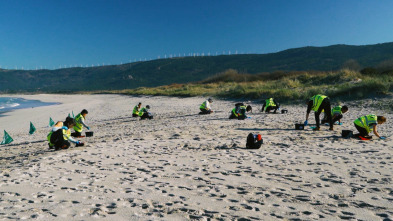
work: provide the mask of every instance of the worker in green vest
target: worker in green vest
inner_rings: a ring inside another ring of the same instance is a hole
[[[141,120],[146,119],[153,119],[153,117],[150,113],[149,111],[150,109],[150,105],[146,105],[146,107],[141,108],[139,112],[139,115]]]
[[[198,114],[209,114],[213,112],[213,110],[211,108],[210,104],[214,102],[213,101],[212,98],[208,98],[207,100],[203,102],[200,106],[200,111],[202,111]]]
[[[273,114],[274,113],[276,113],[276,111],[280,108],[279,103],[274,100],[273,98],[270,98],[265,100],[262,107],[261,112],[266,111],[264,112],[268,113],[272,110],[274,110]]]
[[[383,116],[378,116],[374,114],[370,114],[372,115],[368,115],[360,117],[354,121],[355,128],[359,131],[359,134],[357,134],[360,138],[365,139],[371,139],[371,136],[368,136],[372,129],[373,131],[373,132],[377,137],[381,139],[385,139],[385,137],[379,135],[377,131],[377,124],[382,124],[386,122],[386,118]]]
[[[236,108],[232,109],[231,114],[229,118],[230,119],[236,119],[243,120],[247,118],[246,112],[252,111],[252,107],[249,105],[245,106],[245,105],[241,103],[243,105],[235,105],[235,107]]]
[[[348,111],[348,107],[344,105],[345,106],[337,106],[331,109],[331,112],[333,124],[335,124],[337,121],[339,125],[342,125],[341,120],[343,118],[343,114],[347,112]],[[322,118],[321,124],[327,123],[327,114],[325,113],[323,120]]]
[[[57,150],[62,149],[67,149],[71,146],[70,141],[76,144],[76,146],[81,146],[85,145],[81,142],[72,138],[71,136],[71,132],[69,128],[72,128],[76,123],[76,121],[72,118],[67,116],[66,121],[62,122],[57,122],[47,136],[47,137],[49,144],[49,148]]]
[[[74,127],[73,128],[75,132],[71,134],[74,137],[81,137],[82,135],[83,127],[84,127],[88,130],[90,130],[90,127],[85,124],[85,119],[88,113],[89,112],[85,109],[83,109],[75,118],[76,123]]]
[[[140,103],[139,101],[138,105],[136,105],[133,109],[132,117],[138,117],[139,115],[139,111],[142,105],[141,101]]]
[[[318,94],[310,98],[306,103],[308,105],[307,109],[306,120],[304,123],[305,127],[308,123],[308,120],[310,111],[312,110],[315,112],[315,116],[316,126],[313,130],[318,131],[316,130],[320,130],[320,115],[323,110],[326,113],[327,117],[327,122],[328,120],[330,126],[329,130],[333,130],[333,125],[331,111],[331,105],[330,100],[327,96]]]

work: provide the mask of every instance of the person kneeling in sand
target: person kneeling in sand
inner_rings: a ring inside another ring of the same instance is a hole
[[[153,118],[152,114],[147,110],[150,110],[150,106],[148,105],[146,105],[146,107],[141,108],[140,112],[139,110],[139,115],[141,120],[146,119],[153,119]]]
[[[343,114],[347,112],[348,111],[348,107],[346,106],[337,106],[333,108],[332,107],[331,113],[332,117],[332,121],[334,125],[338,120],[338,125],[342,125],[341,120],[343,118]],[[327,116],[326,112],[324,116],[325,117],[321,120],[321,124],[323,124],[328,123]]]
[[[214,102],[213,101],[211,98],[208,98],[207,100],[203,102],[200,106],[200,111],[202,111],[198,114],[209,114],[213,112],[213,110],[211,108],[210,104]]]
[[[71,134],[74,137],[81,137],[82,135],[82,131],[84,126],[87,130],[90,130],[90,127],[85,124],[85,119],[88,113],[89,112],[85,109],[83,109],[75,118],[75,124],[73,128],[75,132]]]
[[[252,113],[252,108],[249,104],[247,107],[242,103],[236,103],[234,110],[233,108],[230,116],[229,119],[234,119],[243,120],[247,118],[246,113],[247,112],[251,111]]]
[[[327,115],[327,122],[328,120],[330,126],[329,130],[333,130],[333,125],[331,111],[331,107],[330,100],[327,96],[321,95],[316,95],[312,97],[305,103],[308,105],[307,109],[306,120],[304,124],[305,127],[308,123],[309,114],[311,110],[315,111],[315,116],[316,126],[313,130],[318,131],[316,130],[320,130],[320,119],[319,117],[322,111],[323,110]]]
[[[275,110],[274,111],[273,113],[277,113],[275,112],[280,109],[279,103],[277,102],[272,98],[268,99],[266,99],[263,104],[261,111],[261,112],[265,111],[266,113],[270,113],[271,110]]]
[[[377,131],[377,124],[382,124],[386,122],[386,118],[383,116],[379,116],[372,114],[360,117],[354,121],[354,124],[359,133],[359,134],[354,135],[362,139],[368,140],[372,138],[369,134],[371,131],[371,127],[372,129],[374,134],[381,139],[385,139],[385,137],[379,135]]]
[[[71,136],[71,132],[69,128],[73,127],[75,125],[75,121],[73,118],[67,117],[65,122],[57,122],[54,126],[51,131],[47,136],[47,138],[49,142],[49,148],[52,149],[54,148],[55,150],[64,149],[68,149],[71,145],[69,141],[70,141],[76,144],[76,146],[81,146],[85,145],[81,142],[72,138]]]
[[[139,111],[141,107],[142,103],[140,102],[139,101],[138,105],[135,106],[133,110],[132,117],[138,117],[139,115]]]

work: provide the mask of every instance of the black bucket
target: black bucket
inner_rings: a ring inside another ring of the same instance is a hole
[[[281,111],[282,114],[288,113],[288,110],[284,109],[282,110]]]
[[[298,130],[304,130],[304,124],[295,124],[295,129]]]
[[[90,131],[89,132],[85,132],[86,137],[92,137],[94,132]]]
[[[353,131],[351,130],[342,130],[342,134],[341,132],[342,137],[347,138],[349,138],[353,136]]]

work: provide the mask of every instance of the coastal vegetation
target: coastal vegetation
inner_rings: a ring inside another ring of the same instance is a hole
[[[114,91],[106,91],[112,93],[119,93],[131,95],[153,95],[176,96],[211,96],[223,98],[261,99],[266,98],[273,97],[282,101],[291,102],[306,99],[316,94],[324,94],[334,99],[349,100],[367,98],[371,96],[382,96],[387,95],[393,91],[393,69],[389,70],[380,70],[372,68],[366,68],[360,71],[345,69],[333,72],[314,71],[314,72],[299,71],[291,72],[278,72],[255,74],[239,73],[237,70],[231,69],[196,83],[177,84],[155,87],[142,87],[133,89]]]

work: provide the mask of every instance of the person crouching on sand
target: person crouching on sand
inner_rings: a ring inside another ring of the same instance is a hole
[[[87,130],[90,130],[90,127],[85,124],[85,119],[88,113],[89,112],[85,109],[83,109],[75,118],[75,124],[73,128],[75,132],[71,134],[74,137],[81,137],[82,135],[82,131],[84,126]]]
[[[209,114],[213,112],[213,110],[211,108],[210,104],[214,102],[213,101],[211,98],[208,98],[207,100],[203,102],[200,106],[200,111],[202,111],[198,114]]]
[[[141,101],[140,103],[139,101],[138,105],[135,106],[133,110],[132,117],[138,117],[139,115],[139,111],[142,105]]]
[[[71,136],[71,132],[69,128],[73,127],[75,125],[75,121],[73,118],[67,117],[65,122],[57,122],[48,135],[47,138],[49,142],[49,148],[52,149],[54,148],[56,150],[63,149],[67,149],[71,146],[70,141],[76,144],[76,146],[83,146],[83,143],[79,141],[72,138]]]
[[[371,133],[371,127],[372,129],[374,134],[381,139],[385,139],[385,137],[379,135],[377,131],[377,124],[382,124],[386,122],[386,118],[383,116],[379,116],[372,114],[360,117],[354,121],[354,124],[359,133],[360,134],[356,134],[362,139],[371,139],[371,136],[369,136],[370,131]]]
[[[139,110],[139,115],[141,120],[146,119],[153,119],[153,117],[149,111],[150,110],[150,106],[148,105],[146,105],[146,107],[141,108],[140,112]]]
[[[266,113],[270,113],[271,110],[275,110],[274,111],[273,113],[277,113],[275,112],[280,109],[280,107],[279,103],[275,100],[273,99],[275,98],[270,98],[265,100],[262,107],[261,112],[265,111]]]
[[[323,110],[327,115],[327,122],[328,120],[330,126],[329,130],[333,130],[333,125],[331,111],[331,106],[330,101],[328,97],[323,95],[316,95],[312,97],[305,103],[308,105],[307,109],[306,120],[304,123],[305,127],[308,123],[309,114],[311,110],[315,111],[315,116],[316,126],[313,130],[318,131],[316,130],[320,130],[320,115],[322,111]]]
[[[331,113],[332,117],[332,121],[334,125],[338,120],[338,125],[342,125],[341,120],[343,118],[343,114],[347,112],[348,111],[348,107],[346,106],[337,106],[333,108],[332,107]],[[327,116],[326,112],[323,119],[322,118],[321,124],[328,123]]]
[[[232,111],[230,116],[229,119],[234,119],[243,120],[247,118],[246,112],[252,111],[252,108],[249,104],[247,107],[242,103],[238,103]]]

